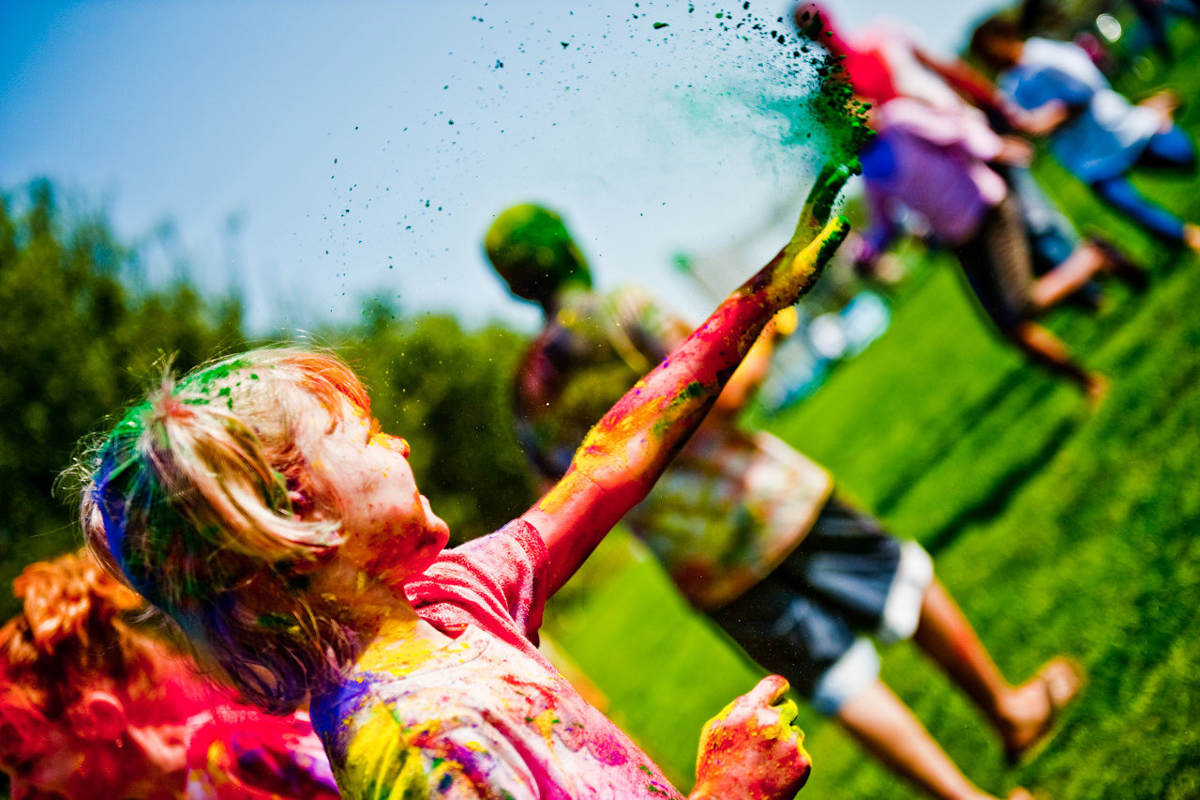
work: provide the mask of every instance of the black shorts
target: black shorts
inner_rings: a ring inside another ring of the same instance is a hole
[[[1010,193],[1001,203],[986,214],[975,237],[953,249],[972,289],[984,311],[1002,332],[1008,332],[1031,315],[1031,293],[1034,276],[1028,234],[1018,200]]]
[[[886,533],[875,519],[831,497],[807,536],[792,554],[764,580],[727,605],[710,613],[713,619],[761,665],[785,678],[820,711],[829,714],[873,683],[878,676],[879,658],[866,635],[894,641],[908,637],[915,630],[925,590],[932,581],[932,561],[916,542],[903,542]]]

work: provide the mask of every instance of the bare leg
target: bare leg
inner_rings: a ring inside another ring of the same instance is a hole
[[[1200,227],[1192,223],[1185,223],[1184,230],[1184,239],[1187,246],[1195,252],[1200,253]]]
[[[1085,243],[1075,248],[1067,258],[1053,269],[1034,282],[1030,291],[1030,298],[1034,313],[1039,315],[1062,302],[1080,290],[1107,266],[1107,258],[1103,251],[1093,245]]]
[[[991,719],[996,720],[1001,713],[1002,698],[1013,689],[1002,675],[971,625],[942,584],[936,578],[925,593],[918,627],[912,640],[942,668],[975,704]]]
[[[1101,374],[1089,372],[1072,358],[1064,343],[1046,328],[1025,320],[1012,329],[1005,332],[1006,337],[1012,341],[1034,361],[1058,375],[1074,382],[1082,389],[1092,402],[1099,402],[1107,391],[1108,381]]]
[[[865,750],[893,771],[905,778],[932,797],[949,799],[988,798],[992,796],[983,792],[966,778],[905,704],[881,681],[876,681],[871,687],[842,706],[837,713],[837,719]]]
[[[935,661],[979,708],[1002,738],[1010,751],[1019,751],[1029,747],[1047,733],[1050,722],[1057,708],[1070,701],[1078,691],[1080,679],[1065,661],[1052,661],[1037,677],[1018,687],[1013,687],[1002,675],[971,625],[944,587],[936,579],[925,593],[919,624],[913,638],[915,643]]]

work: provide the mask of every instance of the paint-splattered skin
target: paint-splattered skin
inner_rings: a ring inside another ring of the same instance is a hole
[[[538,529],[549,551],[549,594],[561,587],[619,518],[645,497],[672,457],[701,422],[763,328],[776,312],[792,304],[814,284],[822,269],[849,231],[844,218],[830,219],[834,201],[854,167],[823,168],[791,239],[775,258],[734,293],[652,372],[637,382],[585,437],[563,479],[522,518]],[[693,798],[746,797],[762,800],[792,796],[806,781],[812,763],[802,746],[803,734],[792,725],[797,710],[791,700],[776,706],[789,687],[784,679],[771,675],[752,692],[733,703],[704,729]]]
[[[854,167],[836,166],[823,169],[799,220],[794,236],[775,258],[727,299],[680,347],[629,391],[588,434],[563,479],[522,517],[541,532],[550,552],[550,594],[562,586],[620,517],[646,495],[673,455],[702,420],[726,382],[775,312],[793,303],[811,287],[849,229],[843,218],[831,219],[833,202]]]
[[[768,800],[793,797],[806,782],[812,762],[803,745],[803,733],[791,725],[798,713],[797,705],[785,696],[790,686],[780,675],[765,677],[750,693],[734,700],[704,727],[700,741],[697,768],[699,780],[690,800],[736,796],[754,800]],[[778,764],[790,764],[792,769],[779,769]]]

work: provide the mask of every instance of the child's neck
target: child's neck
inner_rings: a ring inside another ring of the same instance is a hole
[[[416,671],[432,660],[438,652],[455,641],[420,618],[414,612],[410,618],[384,620],[376,630],[373,638],[362,645],[355,663],[357,669],[373,672],[386,672],[393,675],[402,676]]]
[[[580,280],[570,280],[558,289],[554,294],[547,298],[541,303],[544,315],[548,319],[556,315],[570,299],[578,295],[586,295],[592,293],[593,289],[588,283]]]
[[[454,640],[420,618],[404,594],[402,585],[393,586],[374,579],[356,570],[352,577],[347,574],[340,576],[343,580],[335,579],[317,590],[323,604],[331,607],[337,619],[357,634],[359,645],[354,661],[356,666],[366,669],[381,668],[394,674],[403,674],[419,667],[437,650]]]

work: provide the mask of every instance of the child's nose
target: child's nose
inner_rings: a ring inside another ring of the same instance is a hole
[[[399,452],[405,458],[409,457],[410,447],[407,441],[403,438],[383,433],[377,433],[372,436],[371,443],[380,446]]]

